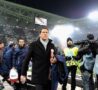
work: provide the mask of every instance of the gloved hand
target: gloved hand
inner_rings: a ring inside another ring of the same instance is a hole
[[[78,56],[72,56],[73,59],[78,60],[79,60]]]
[[[71,57],[67,56],[65,57],[66,61],[72,60],[71,59]]]
[[[73,59],[76,59],[76,56],[72,56]]]

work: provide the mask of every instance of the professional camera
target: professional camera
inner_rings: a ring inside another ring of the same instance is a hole
[[[87,37],[87,39],[85,40],[78,41],[73,44],[75,45],[79,45],[81,49],[83,52],[84,54],[84,52],[88,53],[92,52],[94,57],[96,56],[98,48],[98,38],[96,41],[94,38],[93,34],[88,34]]]
[[[77,45],[87,45],[91,42],[88,40],[80,40],[82,41],[78,41],[73,44]]]
[[[94,35],[92,34],[88,34],[87,37],[87,39],[85,40],[78,41],[73,44],[78,45],[94,45],[92,46],[97,45],[98,45],[98,40],[96,40],[94,39]]]

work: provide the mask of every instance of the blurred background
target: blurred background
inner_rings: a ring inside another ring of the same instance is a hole
[[[90,0],[68,0],[64,0],[56,2],[56,1],[54,2],[44,0],[6,0],[0,0],[0,39],[3,39],[6,44],[9,40],[14,40],[12,41],[16,42],[16,39],[21,36],[21,37],[25,37],[25,38],[28,44],[29,43],[35,40],[38,38],[38,34],[40,27],[44,25],[47,26],[48,26],[50,32],[49,37],[53,39],[56,44],[61,46],[63,47],[65,46],[66,38],[68,37],[72,37],[75,41],[85,39],[87,34],[90,33],[94,34],[96,39],[97,39],[98,35],[98,1]]]

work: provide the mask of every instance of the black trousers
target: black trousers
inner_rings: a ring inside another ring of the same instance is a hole
[[[28,85],[27,90],[51,90],[51,87],[48,88],[48,86],[38,85],[34,85],[36,86],[29,86]]]
[[[96,76],[96,81],[95,86],[98,90],[98,73]]]
[[[68,75],[71,71],[71,90],[75,90],[76,85],[76,81],[75,77],[76,79],[76,74],[77,66],[71,66],[66,68],[68,68]],[[68,81],[68,77],[67,77],[64,82],[62,88],[62,90],[66,90],[67,82]]]
[[[17,88],[14,90],[51,90],[51,85],[50,87],[46,85],[21,85],[21,88]]]
[[[26,89],[29,90],[50,90],[48,88],[42,85],[37,85],[34,87],[35,86],[30,86]]]
[[[35,84],[34,86],[30,85],[32,86],[27,86],[27,90],[51,90],[51,81],[49,81],[48,84],[44,85]]]

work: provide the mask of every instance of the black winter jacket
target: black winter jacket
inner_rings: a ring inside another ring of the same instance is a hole
[[[27,57],[26,58],[24,61],[22,68],[22,73],[20,74],[25,75],[26,75],[26,74],[28,67],[29,62],[31,59],[32,58],[33,65],[32,70],[32,80],[31,80],[33,84],[37,84],[42,85],[47,84],[48,80],[50,65],[51,65],[50,62],[50,51],[51,49],[55,49],[54,44],[52,44],[52,40],[49,39],[48,46],[47,44],[47,48],[45,51],[45,49],[41,42],[40,43],[40,39],[38,39],[38,40],[30,44],[30,45]]]

